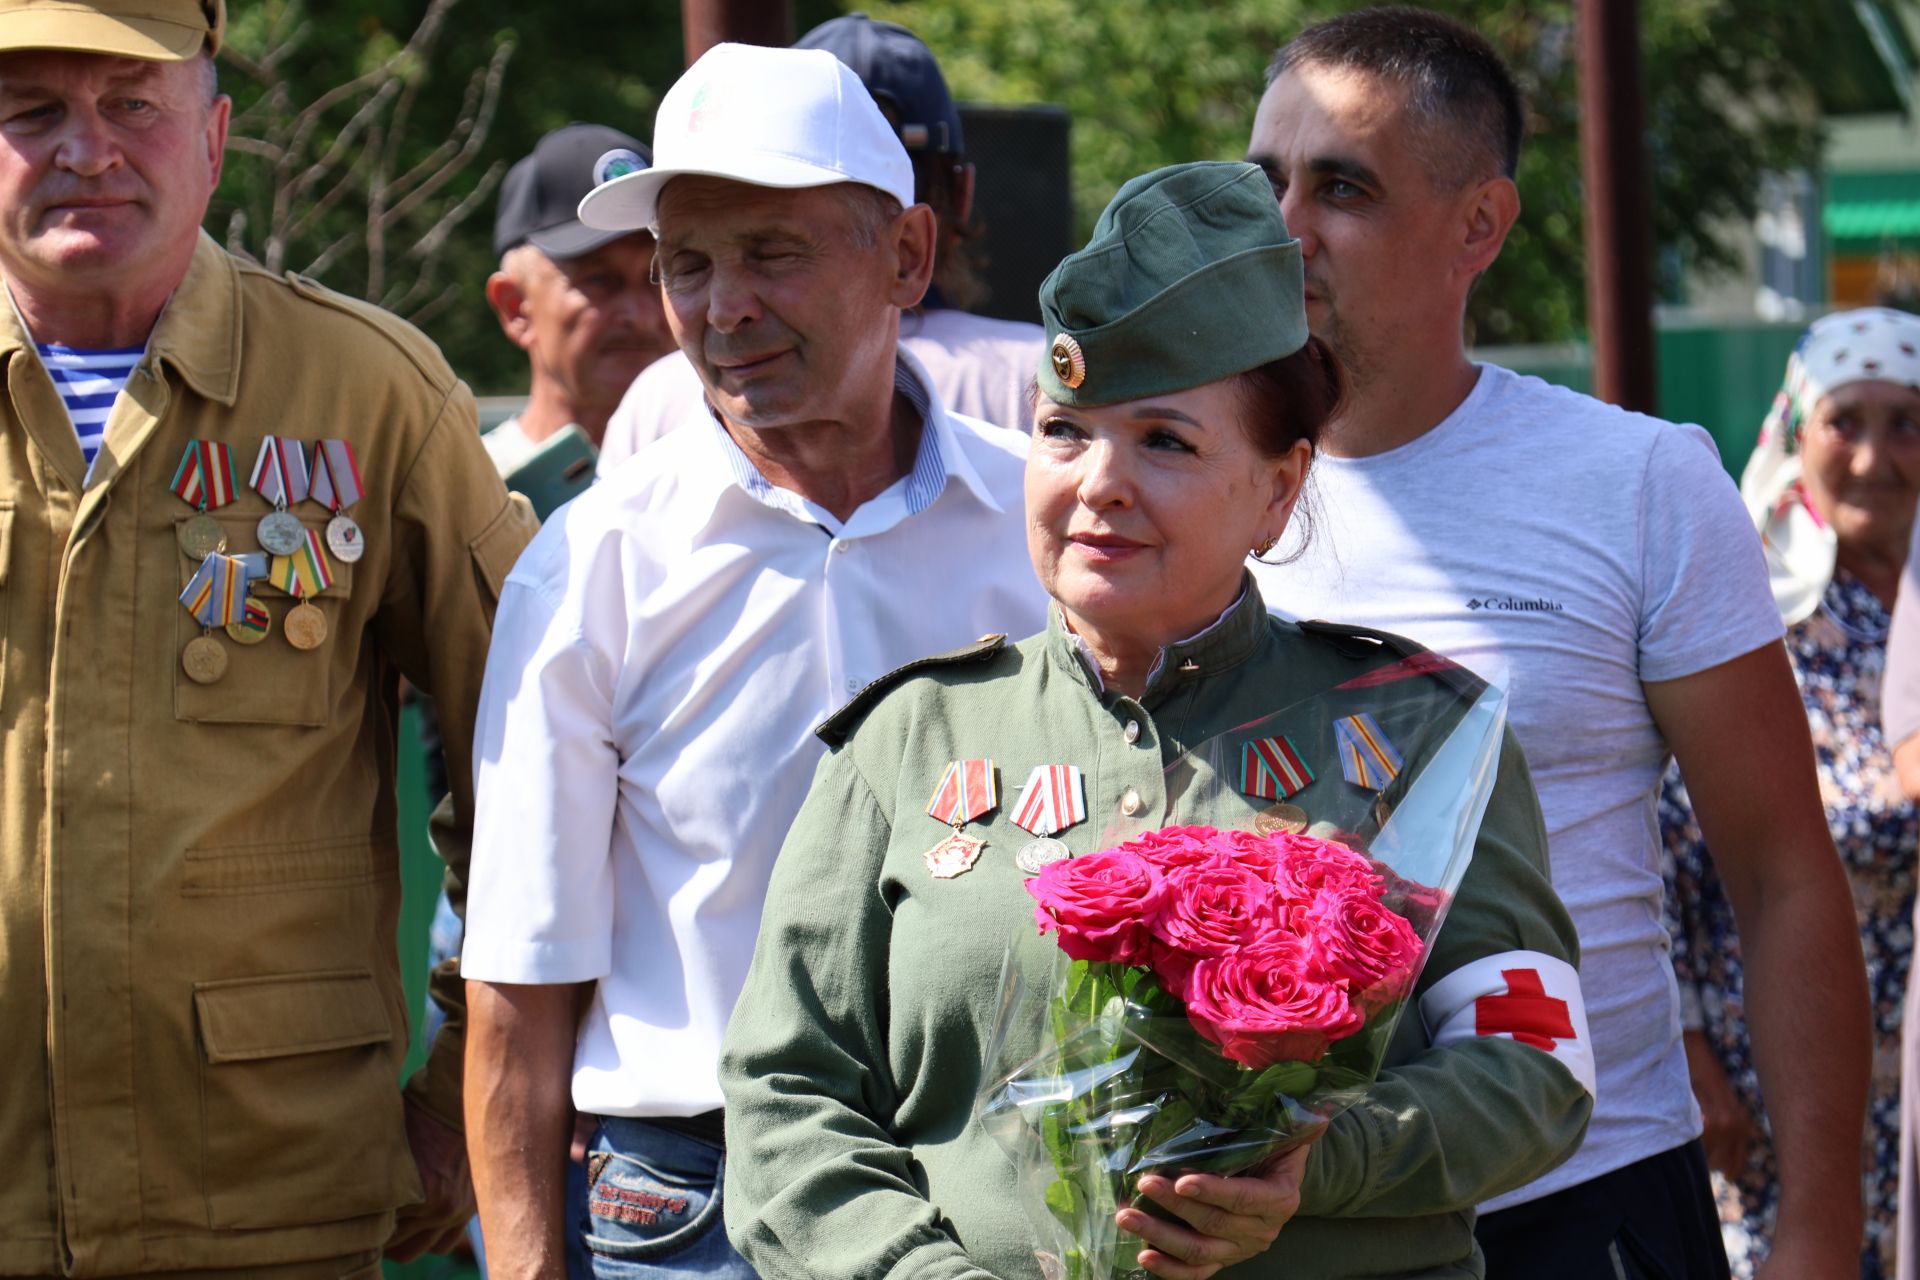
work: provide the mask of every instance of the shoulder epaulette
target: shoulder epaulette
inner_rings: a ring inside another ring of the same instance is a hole
[[[1357,625],[1337,624],[1320,620],[1301,620],[1296,624],[1303,634],[1324,640],[1348,657],[1363,660],[1391,655],[1399,661],[1394,666],[1397,674],[1434,676],[1468,698],[1476,697],[1485,683],[1476,673],[1402,635]]]
[[[430,384],[444,392],[457,380],[436,344],[412,324],[372,303],[339,292],[306,275],[289,270],[278,276],[255,266],[261,277],[282,282],[302,298],[353,318],[376,333],[417,367]]]
[[[1296,624],[1302,632],[1328,640],[1333,646],[1349,656],[1362,657],[1373,655],[1383,648],[1403,658],[1425,651],[1423,647],[1403,636],[1362,626],[1332,623],[1324,620],[1301,620]]]
[[[857,723],[883,695],[909,675],[935,667],[972,664],[990,660],[1007,646],[1007,635],[994,633],[982,637],[972,644],[911,661],[868,683],[845,704],[815,728],[814,733],[830,747],[839,747]]]

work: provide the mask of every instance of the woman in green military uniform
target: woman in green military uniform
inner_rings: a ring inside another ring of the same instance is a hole
[[[1416,647],[1392,638],[1271,618],[1243,565],[1282,534],[1304,486],[1316,434],[1338,398],[1338,371],[1305,327],[1300,257],[1258,168],[1195,163],[1131,181],[1104,212],[1087,247],[1064,261],[1041,289],[1051,351],[1042,368],[1025,497],[1032,561],[1056,604],[1048,631],[1008,647],[996,637],[883,680],[821,728],[832,749],[779,857],[747,987],[730,1025],[722,1071],[727,1100],[726,1226],[761,1275],[839,1280],[1042,1275],[1007,1156],[972,1118],[1007,939],[1034,917],[1016,854],[1032,839],[989,787],[995,764],[1013,780],[1043,766],[1077,766],[1087,813],[1116,813],[1143,824],[1245,820],[1211,813],[1196,793],[1169,798],[1164,769],[1192,745],[1397,660]],[[1545,835],[1523,760],[1509,737],[1471,863],[1374,1089],[1316,1142],[1247,1177],[1145,1176],[1139,1186],[1165,1213],[1122,1208],[1116,1221],[1148,1242],[1141,1264],[1172,1280],[1210,1277],[1479,1276],[1473,1204],[1542,1174],[1578,1146],[1592,1101],[1572,925],[1548,883]],[[1516,969],[1575,1033],[1517,1038],[1491,1014]],[[1057,836],[1075,854],[1101,847],[1101,823],[1080,821]],[[1030,935],[1019,958],[1036,975],[1052,964],[1052,942]],[[1317,788],[1342,786],[1338,767],[1292,797],[1311,812]]]

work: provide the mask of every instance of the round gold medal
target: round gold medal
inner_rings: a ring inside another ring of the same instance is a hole
[[[226,624],[224,631],[234,642],[247,646],[257,645],[269,637],[271,626],[271,616],[263,609],[253,616],[251,626],[247,616],[238,617]]]
[[[226,538],[224,530],[218,521],[205,514],[199,514],[189,519],[180,527],[179,538],[181,547],[189,557],[197,561],[204,561],[208,556],[226,550]]]
[[[325,642],[328,630],[325,617],[317,607],[307,602],[303,602],[287,614],[282,625],[287,640],[294,648],[305,651],[315,649]]]
[[[1257,832],[1264,835],[1279,833],[1300,834],[1305,832],[1309,824],[1308,814],[1297,805],[1282,803],[1271,806],[1254,816],[1254,827]]]
[[[182,654],[182,667],[188,678],[198,684],[207,685],[215,683],[223,677],[228,667],[228,658],[224,647],[213,636],[204,634],[191,640]]]

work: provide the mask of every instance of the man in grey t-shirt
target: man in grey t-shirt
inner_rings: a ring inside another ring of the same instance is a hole
[[[1303,250],[1309,323],[1343,361],[1351,383],[1315,468],[1323,520],[1300,560],[1261,571],[1263,594],[1278,610],[1394,629],[1478,668],[1507,667],[1513,682],[1512,724],[1535,772],[1557,884],[1577,923],[1600,1087],[1586,1145],[1562,1168],[1485,1206],[1478,1232],[1491,1279],[1611,1280],[1620,1275],[1726,1275],[1689,1088],[1664,930],[1654,798],[1669,750],[1678,758],[1738,915],[1749,979],[1748,1015],[1781,1161],[1782,1205],[1769,1277],[1848,1275],[1858,1264],[1860,1202],[1836,1190],[1856,1186],[1866,1073],[1866,995],[1850,899],[1816,791],[1807,724],[1784,652],[1757,538],[1705,435],[1468,360],[1461,337],[1466,297],[1514,224],[1521,107],[1511,76],[1485,41],[1451,21],[1411,9],[1373,9],[1314,26],[1279,52],[1254,125],[1248,159],[1265,168]]]

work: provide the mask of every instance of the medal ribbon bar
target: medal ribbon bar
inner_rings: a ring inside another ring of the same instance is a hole
[[[235,558],[216,553],[204,559],[180,597],[181,603],[206,628],[224,627],[239,614],[245,602],[248,576],[245,565]]]
[[[250,486],[278,507],[296,504],[307,499],[310,489],[309,469],[302,441],[288,437],[270,436],[264,439],[250,478]]]
[[[1039,837],[1050,836],[1085,820],[1087,815],[1082,770],[1074,765],[1042,765],[1034,768],[1028,777],[1012,820],[1020,827]]]
[[[363,486],[355,452],[350,442],[340,439],[325,439],[316,446],[310,496],[332,510],[339,511],[352,506],[363,496]]]
[[[236,476],[229,448],[225,443],[196,440],[187,446],[170,486],[171,490],[188,503],[202,510],[216,509],[234,501],[237,494]]]
[[[1313,772],[1288,738],[1283,736],[1250,740],[1243,745],[1240,790],[1247,795],[1272,800],[1289,798],[1314,780]]]
[[[994,808],[997,803],[996,775],[992,759],[971,759],[950,762],[927,808],[928,814],[941,822],[957,828]]]
[[[332,584],[333,580],[318,530],[305,530],[302,547],[291,555],[274,557],[269,577],[271,583],[297,599],[319,594]]]
[[[1371,715],[1360,713],[1336,720],[1334,726],[1344,776],[1349,783],[1374,790],[1383,790],[1397,775],[1403,763],[1403,757],[1387,738]]]

